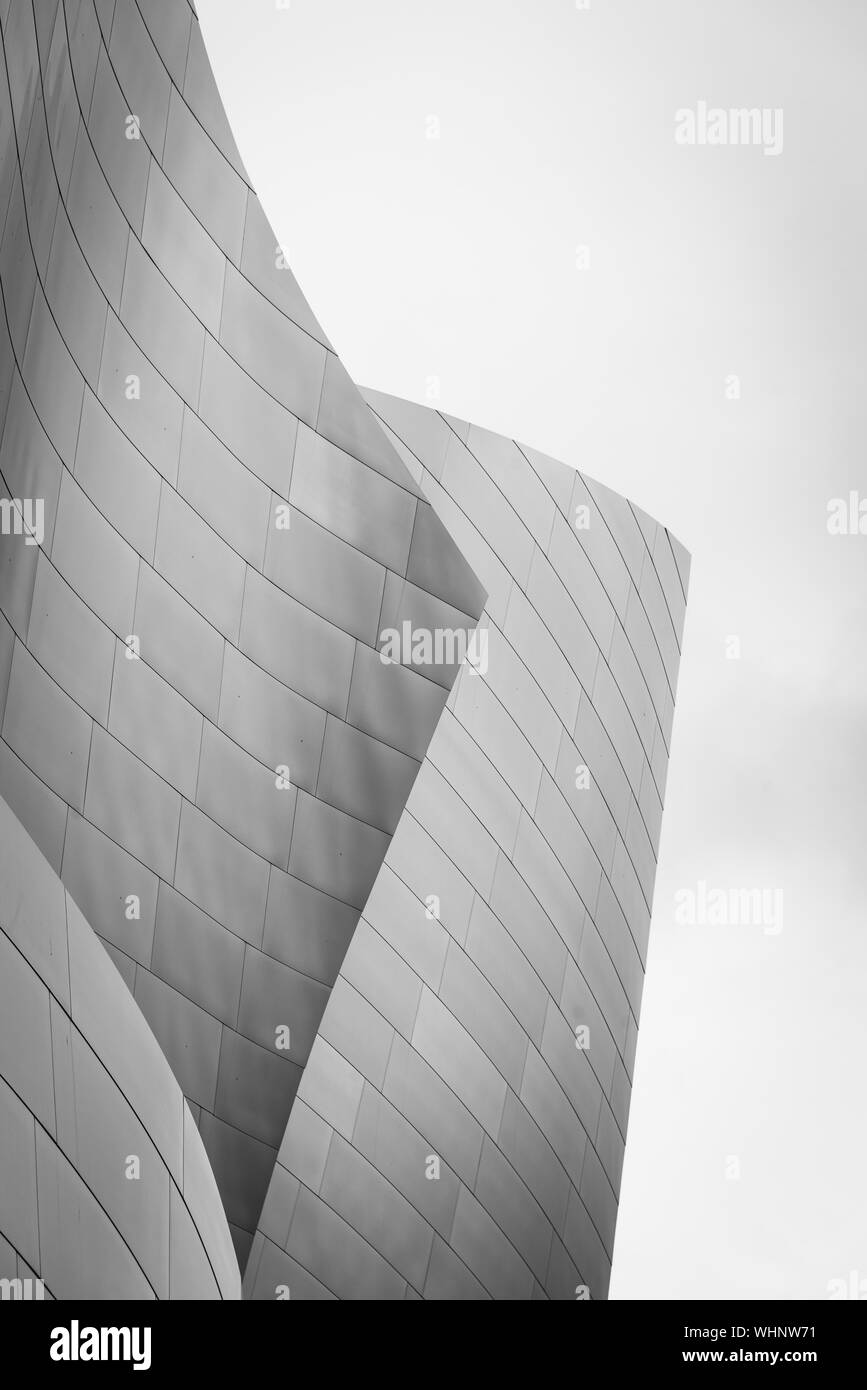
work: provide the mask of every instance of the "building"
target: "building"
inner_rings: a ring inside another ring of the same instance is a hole
[[[0,1078],[0,1277],[40,1277],[53,1297],[238,1297],[325,1298],[606,1296],[685,602],[688,557],[666,531],[627,502],[564,466],[467,424],[354,387],[300,292],[243,170],[188,0],[0,4],[5,64],[0,87],[0,492],[0,821],[5,845],[0,874]]]

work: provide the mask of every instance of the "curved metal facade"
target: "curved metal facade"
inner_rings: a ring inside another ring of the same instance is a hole
[[[282,1279],[303,1296],[558,1299],[607,1295],[684,614],[689,557],[661,526],[611,491],[546,456],[461,421],[370,391],[369,404],[487,590],[480,628],[487,635],[457,678],[338,976],[292,1110],[246,1277],[247,1295],[269,1297]]]
[[[415,529],[428,537],[438,524],[356,391],[305,304],[248,184],[219,102],[195,17],[186,1],[55,4],[23,0],[5,16],[2,200],[3,396],[2,487],[10,499],[44,499],[44,543],[3,535],[0,788],[112,954],[193,1106],[243,1260],[290,1108],[330,988],[446,697],[453,669],[429,679],[380,664],[375,647],[382,612],[453,615],[439,592],[455,573],[472,623],[481,609],[481,590],[444,534],[436,570],[412,585]]]
[[[185,1199],[222,1294],[234,1292],[206,1160],[191,1198],[164,1142],[157,1093],[176,1110],[183,1092],[203,1142],[251,1297],[345,1297],[574,1297],[578,1283],[604,1297],[608,1276],[684,609],[687,557],[665,531],[620,498],[532,451],[416,406],[357,392],[304,300],[246,177],[219,100],[193,8],[184,0],[0,0],[4,66],[0,79],[0,490],[0,794],[57,890],[73,903],[79,938],[103,942],[129,991],[104,962],[105,1011],[125,1010],[164,1065],[139,1107],[134,1077],[116,1074],[84,1025],[79,1030],[116,1086],[94,1083],[92,1106],[126,1104],[162,1158],[171,1208]],[[63,1153],[132,1251],[124,1291],[180,1296],[147,1232],[112,1209],[114,1175]],[[61,1126],[16,1087],[14,1039],[0,1042],[0,1076],[62,1150]],[[473,672],[438,634],[471,634],[481,619],[484,659]],[[381,659],[385,632],[431,634],[432,648]],[[8,857],[0,875],[0,926],[13,921],[20,888]],[[68,999],[43,976],[44,1009],[78,1027]],[[65,1268],[60,1229],[57,1250],[41,1250],[42,1268]],[[51,1292],[101,1293],[68,1275]],[[589,527],[575,531],[575,507],[587,507]]]
[[[240,1297],[240,1275],[221,1201],[203,1145],[177,1082],[144,1018],[87,922],[19,821],[0,799],[0,1200],[0,1280],[41,1280],[45,1290],[24,1289],[23,1298],[215,1299]]]

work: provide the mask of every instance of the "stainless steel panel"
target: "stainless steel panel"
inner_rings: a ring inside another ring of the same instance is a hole
[[[75,366],[50,314],[41,289],[36,288],[22,371],[33,405],[50,440],[68,466],[72,464],[85,381]]]
[[[175,1181],[181,1182],[183,1142],[183,1102],[167,1061],[129,993],[121,986],[116,968],[71,898],[67,895],[70,989],[75,1025],[99,1057],[142,1122]]]
[[[252,1257],[245,1284],[245,1297],[254,1300],[274,1300],[284,1287],[290,1289],[290,1298],[306,1301],[334,1301],[336,1296],[270,1240],[265,1239],[260,1261],[254,1270]]]
[[[182,797],[144,763],[96,724],[93,732],[84,811],[86,817],[161,877],[171,880],[174,868]]]
[[[4,740],[32,770],[67,803],[81,810],[84,799],[92,721],[46,673],[22,645],[17,643],[14,651],[2,731]]]
[[[446,1008],[480,1046],[500,1074],[515,1091],[519,1090],[528,1043],[527,1036],[505,1003],[465,953],[452,942],[449,948],[439,996]]]
[[[616,1197],[619,1192],[625,1148],[623,1137],[614,1117],[611,1107],[607,1104],[603,1103],[599,1121],[599,1126],[594,1146]]]
[[[514,865],[527,883],[551,920],[572,955],[577,953],[586,916],[586,904],[582,904],[574,885],[545,838],[532,820],[522,812],[514,857]]]
[[[314,1192],[318,1192],[322,1181],[334,1130],[318,1114],[298,1098],[293,1106],[282,1141],[279,1157],[281,1163],[288,1166],[288,1171]]]
[[[381,1253],[393,1268],[418,1290],[423,1288],[434,1232],[409,1203],[350,1145],[338,1134],[332,1141],[320,1190],[322,1199],[349,1223],[373,1248]]]
[[[581,1263],[582,1282],[586,1282],[593,1298],[604,1299],[607,1295],[611,1269],[611,1261],[583,1203],[574,1191],[570,1197],[569,1209],[564,1234],[564,1239],[567,1247]]]
[[[524,807],[532,812],[539,792],[542,764],[534,748],[508,711],[494,694],[485,679],[480,679],[465,668],[458,676],[452,702],[452,709],[456,719],[497,770],[508,769],[508,786]]]
[[[300,1188],[300,1181],[278,1163],[276,1163],[265,1201],[258,1223],[257,1242],[263,1236],[285,1249],[295,1204]],[[248,1277],[254,1267],[254,1257],[251,1251],[247,1272]],[[275,1296],[276,1288],[270,1296]]]
[[[482,523],[486,538],[522,588],[526,587],[534,545],[532,536],[500,490],[474,458],[467,447],[453,437],[446,456],[441,479],[443,488],[477,526]]]
[[[581,690],[580,682],[569,662],[537,611],[517,587],[511,593],[504,629],[504,636],[512,645],[531,672],[542,673],[545,693],[562,723],[569,728],[574,727]],[[585,675],[595,665],[595,661],[586,664]]]
[[[46,297],[66,345],[89,384],[95,388],[100,358],[107,310],[107,303],[91,274],[71,229],[64,209],[58,211],[45,286]]]
[[[422,989],[421,984],[414,973],[380,935],[362,918],[356,929],[341,968],[341,975],[395,1028],[407,1039],[412,1038]]]
[[[272,867],[270,875],[264,937],[264,948],[268,954],[317,980],[330,984],[335,978],[358,919],[358,911],[330,895]]]
[[[178,89],[183,89],[191,29],[199,27],[194,20],[192,7],[187,4],[177,4],[172,0],[149,0],[148,4],[141,8],[140,12],[153,44],[160,58],[167,68],[173,83]]]
[[[459,1180],[443,1160],[436,1181],[426,1178],[431,1145],[376,1089],[365,1083],[352,1143],[409,1201],[432,1227],[447,1238],[451,1230],[460,1186]]]
[[[259,478],[283,498],[288,498],[298,421],[269,395],[210,337],[206,336],[198,412],[217,437]]]
[[[547,1003],[547,991],[525,957],[482,898],[478,897],[474,902],[466,944],[467,953],[518,1019],[527,1035],[538,1043],[541,1039]]]
[[[534,1048],[530,1048],[519,1098],[540,1127],[563,1165],[573,1184],[577,1187],[580,1181],[583,1162],[588,1145],[587,1136],[568,1100],[547,1064]]]
[[[334,353],[328,352],[322,394],[314,424],[318,433],[333,444],[401,487],[417,496],[417,490],[407,470],[388,443],[359,391]]]
[[[409,811],[433,837],[477,891],[487,896],[490,891],[498,852],[495,841],[430,762],[425,760],[417,777],[408,804]],[[437,891],[434,886],[426,889],[424,894]]]
[[[520,443],[521,451],[563,514],[568,516],[576,472],[568,466],[543,454],[529,446]]]
[[[352,1136],[361,1101],[364,1079],[344,1058],[321,1037],[316,1037],[310,1052],[298,1090],[298,1099],[303,1101],[307,1095],[315,1098],[317,1112],[326,1123],[349,1140]]]
[[[190,800],[195,798],[202,740],[203,718],[172,686],[141,659],[130,659],[127,645],[117,642],[108,728],[113,735],[167,782]]]
[[[216,720],[220,697],[220,683],[225,642],[219,633],[159,575],[147,565],[142,565],[133,622],[125,635],[133,634],[139,636],[142,658],[208,718]]]
[[[98,56],[88,130],[98,162],[121,210],[137,233],[141,231],[151,155],[146,140],[127,138],[129,107],[123,98],[105,49],[101,48]],[[122,262],[116,276],[115,303],[119,303],[122,272]],[[89,237],[101,235],[99,227],[87,227]],[[70,206],[76,195],[76,182],[72,181]],[[107,264],[104,256],[98,262],[102,267]]]
[[[268,880],[268,864],[194,807],[184,803],[177,843],[177,866],[174,873],[174,886],[206,912],[243,939],[258,945],[262,940]],[[171,882],[172,876],[170,871],[166,876]]]
[[[436,479],[440,478],[452,431],[444,418],[435,410],[423,410],[410,403],[376,390],[364,389],[362,394],[377,416],[396,431],[397,437],[406,444],[413,454]]]
[[[40,551],[28,637],[29,648],[54,681],[95,719],[104,725],[107,721],[116,639],[64,581]]]
[[[602,1101],[602,1090],[585,1050],[577,1047],[575,1032],[553,1001],[549,999],[545,1026],[540,1051],[563,1091],[569,1099],[586,1133],[593,1137],[596,1133]]]
[[[616,1052],[616,1044],[605,1017],[587,982],[575,962],[568,957],[562,991],[559,997],[559,1006],[571,1032],[572,1044],[574,1049],[578,1027],[587,1028],[587,1041],[585,1055],[597,1076],[604,1092],[608,1094],[614,1071]]]
[[[210,1115],[203,1113],[201,1130],[206,1155],[199,1146],[191,1161],[189,1151],[185,1146],[185,1194],[200,1231],[210,1214],[199,1192],[200,1187],[209,1184],[217,1204],[222,1201],[229,1221],[239,1220],[246,1230],[253,1230],[260,1207],[261,1198],[276,1157],[274,1148],[264,1145]],[[217,1270],[231,1271],[237,1278],[237,1265],[234,1252],[228,1245],[221,1245],[222,1261]],[[192,1139],[197,1135],[196,1127],[188,1111],[185,1122],[185,1135]],[[226,1276],[224,1272],[223,1285],[225,1289]]]
[[[244,590],[245,563],[172,489],[164,488],[161,500],[155,555],[155,567],[203,616],[231,640],[237,641]]]
[[[366,823],[329,806],[299,791],[289,864],[290,873],[360,909],[365,902],[388,845],[388,836]]]
[[[68,1161],[40,1128],[36,1130],[36,1169],[38,1188],[41,1262],[40,1273],[57,1298],[143,1300],[155,1298],[154,1291],[103,1209]]]
[[[155,544],[160,492],[160,476],[129,441],[94,395],[87,391],[84,400],[75,460],[75,476],[83,490],[102,514],[142,556],[152,563]]]
[[[533,1284],[532,1273],[496,1223],[467,1189],[462,1187],[459,1197],[451,1240],[452,1248],[476,1273],[493,1297],[505,1299],[529,1299]]]
[[[582,936],[580,952],[577,963],[601,1009],[616,1041],[621,1050],[625,1044],[629,1004],[616,970],[593,923],[588,921]]]
[[[134,244],[135,238],[129,237],[127,223],[107,182],[102,167],[89,138],[82,129],[76,144],[68,197],[64,200],[68,217],[91,273],[115,311],[119,309],[128,244]],[[123,116],[114,134],[124,147],[135,147],[137,142],[124,139]],[[132,170],[138,170],[144,163],[133,148],[128,155]],[[57,217],[62,220],[62,211]]]
[[[42,83],[48,123],[58,180],[62,191],[66,188],[69,178],[72,156],[80,123],[80,110],[77,95],[73,83],[66,38],[66,27],[62,15],[56,20],[46,60],[43,54]]]
[[[182,197],[216,242],[236,265],[240,260],[246,204],[246,186],[192,114],[177,92],[173,90],[170,98],[166,139],[162,162],[165,172]]]
[[[220,1051],[219,1072],[215,1114],[220,1118],[267,1144],[276,1145],[281,1139],[300,1075],[300,1068],[280,1054],[262,1048],[236,1033],[224,1029]]]
[[[5,933],[0,932],[0,1052],[5,1080],[25,1106],[53,1136],[55,1132],[55,1112],[49,995],[46,986]],[[10,1145],[12,1153],[18,1145]],[[10,1114],[10,1123],[16,1118]],[[32,1143],[32,1121],[30,1133]]]
[[[560,864],[564,867],[586,907],[592,910],[602,875],[601,863],[589,840],[570,813],[570,808],[549,774],[545,771],[542,778],[535,814],[534,824],[556,855]]]
[[[453,1251],[441,1238],[435,1238],[424,1290],[424,1299],[434,1301],[440,1300],[455,1301],[480,1301],[489,1299],[490,1295]]]
[[[192,411],[185,410],[177,488],[198,513],[220,535],[253,566],[261,570],[270,521],[271,493],[220,441]]]
[[[268,299],[314,339],[328,348],[328,342],[286,261],[256,194],[251,190],[248,196],[242,255],[240,268],[244,276]]]
[[[382,1087],[395,1033],[390,1024],[353,988],[338,976],[320,1027],[320,1036],[344,1057],[352,1056],[352,1065],[379,1089]]]
[[[508,854],[513,853],[521,812],[521,805],[508,783],[455,717],[447,710],[440,719],[428,753],[428,758],[452,790],[487,829],[497,844]],[[462,675],[460,679],[478,681],[483,678],[473,675]],[[499,765],[507,770],[508,762]]]
[[[609,1259],[613,1248],[614,1231],[617,1209],[616,1197],[594,1148],[590,1146],[587,1151],[581,1183],[580,1196],[599,1234]]]
[[[405,575],[417,502],[414,496],[302,425],[299,431],[289,501],[307,515],[340,536],[350,544],[400,574]]]
[[[546,1135],[539,1127],[518,1098],[510,1091],[507,1095],[502,1122],[497,1140],[498,1147],[530,1190],[556,1229],[561,1229],[565,1217],[570,1189],[569,1179],[564,1168],[557,1158]]]
[[[218,336],[219,332],[225,264],[224,256],[162,172],[157,163],[151,160],[141,236],[141,243],[179,296],[214,337]]]
[[[325,986],[257,951],[248,948],[244,971],[238,1019],[238,1030],[265,1048],[274,1051],[278,1028],[288,1027],[291,1047],[281,1049],[280,1056],[303,1066],[306,1062],[330,993]]]
[[[374,1249],[329,1207],[312,1193],[302,1188],[297,1202],[290,1231],[289,1249],[308,1270],[340,1298],[402,1299],[405,1289],[404,1280]]]
[[[69,972],[65,915],[65,897],[63,886],[42,857],[26,826],[19,821],[5,801],[0,801],[0,893],[4,904],[3,931],[65,1007],[69,1007]]]
[[[245,172],[231,129],[229,125],[210,65],[198,22],[194,21],[191,28],[188,48],[186,52],[186,68],[183,82],[176,82],[186,101],[213,140],[241,177],[245,178]]]
[[[177,477],[183,410],[183,402],[156,370],[112,313],[108,314],[98,393],[102,402],[123,431],[154,467],[175,486]]]
[[[135,999],[163,1052],[186,1097],[209,1108],[214,1109],[223,1025],[180,993],[146,970],[141,970],[136,973]]]
[[[420,765],[415,760],[330,715],[327,721],[316,792],[321,799],[387,833],[392,833],[399,821]]]
[[[186,303],[172,288],[136,239],[131,236],[127,253],[120,313],[131,334],[153,365],[189,405],[195,406],[198,398],[204,347],[205,330],[191,312]]]
[[[568,958],[566,946],[526,882],[504,854],[498,858],[490,899],[490,906],[553,997],[559,997]]]
[[[449,939],[448,933],[434,914],[425,897],[420,899],[389,867],[391,850],[374,884],[364,910],[365,919],[431,989],[439,992]]]
[[[74,1100],[74,1112],[58,1131],[58,1143],[100,1203],[139,1262],[158,1298],[168,1295],[169,1231],[169,1175],[149,1137],[106,1071],[76,1029],[71,1028],[68,1081]],[[125,1174],[129,1154],[140,1158],[140,1177],[133,1183]]]
[[[162,151],[165,142],[168,105],[171,86],[170,79],[154,48],[135,0],[115,0],[114,17],[110,36],[102,34],[131,112],[138,116],[143,135],[153,150]]]
[[[410,581],[442,599],[459,610],[473,615],[480,614],[485,604],[486,590],[473,572],[458,546],[445,530],[442,522],[435,509],[421,500],[417,507],[406,574]]]
[[[555,512],[554,501],[527,464],[527,460],[515,442],[472,424],[466,443],[468,449],[510,504],[539,547],[545,551],[549,541]]]
[[[275,584],[332,623],[374,648],[378,641],[380,612],[385,581],[384,567],[307,517],[294,506],[289,529],[276,529],[278,499],[273,499],[268,525],[264,572]]]
[[[158,881],[155,875],[84,819],[70,811],[63,856],[62,873],[64,884],[94,931],[135,961],[146,967],[150,965],[154,934]],[[128,918],[128,898],[137,897],[138,917]]]
[[[237,1022],[245,951],[243,943],[224,927],[165,883],[160,883],[157,901],[151,967],[155,974],[214,1016],[233,1028]]]
[[[461,943],[465,940],[474,896],[472,885],[427,830],[415,817],[413,811],[403,816],[389,847],[387,864],[411,890],[419,901],[426,904],[429,895],[439,897],[439,920],[449,934]],[[375,887],[371,895],[371,904],[374,900]]]
[[[592,495],[585,480],[580,473],[575,473],[568,519],[591,563],[598,574],[616,612],[623,616],[630,582],[630,574],[595,499],[597,486],[594,482]]]
[[[229,263],[226,268],[219,341],[231,356],[274,397],[303,422],[314,424],[322,387],[326,350],[278,310]],[[292,360],[293,370],[286,373],[283,364],[288,360]]]
[[[475,1192],[478,1200],[539,1280],[545,1282],[551,1243],[552,1228],[542,1209],[496,1145],[486,1136],[483,1146]],[[510,1250],[510,1262],[517,1277],[519,1270]]]
[[[429,1152],[437,1155],[454,1170],[464,1182],[472,1183],[476,1173],[482,1144],[483,1130],[479,1122],[438,1072],[424,1060],[417,1050],[395,1034],[382,1093],[406,1118],[432,1146]],[[496,1092],[487,1113],[492,1115],[498,1104]]]
[[[238,840],[259,855],[282,868],[287,868],[297,792],[294,786],[283,787],[286,778],[255,760],[211,724],[205,724],[201,745],[196,803],[203,811]]]
[[[321,755],[327,716],[318,706],[296,694],[227,643],[225,654],[220,698],[219,727],[260,762],[274,768],[281,764],[290,767],[292,784],[312,791],[315,786]]]
[[[177,1189],[173,1185],[170,1194],[170,1240],[168,1298],[175,1300],[200,1300],[208,1297],[219,1298],[219,1288],[193,1220]]]

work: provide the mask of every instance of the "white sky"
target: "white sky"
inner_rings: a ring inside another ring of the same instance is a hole
[[[867,1122],[865,1108],[867,941],[862,874],[867,843],[867,536],[828,536],[826,502],[867,486],[864,451],[867,296],[863,133],[867,127],[867,6],[858,0],[593,0],[588,12],[565,0],[309,0],[197,0],[201,23],[240,150],[301,286],[352,376],[362,385],[423,401],[429,376],[440,378],[441,408],[549,452],[626,494],[673,530],[694,558],[611,1291],[612,1297],[827,1297],[828,1280],[867,1274]],[[698,105],[783,108],[783,153],[772,158],[757,148],[675,145],[675,110]],[[673,894],[704,879],[712,888],[782,888],[784,928],[677,926]],[[725,399],[727,375],[740,377],[741,399]],[[728,636],[740,637],[742,659],[725,659]],[[429,115],[440,119],[440,140],[425,138]],[[577,246],[589,247],[589,269],[576,269]],[[726,1178],[728,1157],[738,1157],[740,1178]]]

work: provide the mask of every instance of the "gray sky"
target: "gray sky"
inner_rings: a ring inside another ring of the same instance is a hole
[[[867,844],[867,536],[828,534],[828,499],[867,493],[864,441],[867,293],[863,131],[867,128],[867,7],[857,0],[593,0],[586,11],[568,0],[294,0],[197,0],[202,27],[241,153],[301,286],[352,376],[362,384],[424,402],[430,377],[439,378],[440,408],[540,448],[624,493],[670,527],[694,556],[611,1291],[612,1297],[826,1297],[829,1279],[867,1276],[867,1119],[865,1113],[867,939],[862,872]],[[766,155],[761,145],[677,145],[675,111],[708,107],[783,109],[781,153]],[[677,924],[674,893],[702,882],[711,890],[782,889],[783,927]],[[741,659],[726,658],[729,637],[740,639]]]

